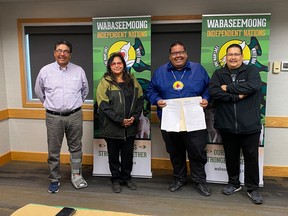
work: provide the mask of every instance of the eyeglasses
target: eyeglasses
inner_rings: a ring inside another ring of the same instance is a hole
[[[230,57],[234,57],[232,56],[237,57],[238,57],[242,55],[241,53],[227,53],[226,56]]]
[[[58,49],[54,51],[58,54],[62,54],[62,52],[66,55],[70,54],[70,51],[68,50],[64,50]]]
[[[113,67],[116,66],[122,66],[124,64],[121,62],[113,62],[109,65]]]
[[[170,54],[174,57],[178,55],[183,55],[187,52],[185,51],[180,51],[176,52],[171,52]]]

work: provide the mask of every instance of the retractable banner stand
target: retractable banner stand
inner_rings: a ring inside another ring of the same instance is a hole
[[[127,65],[128,71],[136,77],[142,88],[145,97],[144,104],[144,108],[139,121],[138,132],[134,147],[134,161],[132,173],[132,176],[148,178],[152,177],[151,166],[151,138],[150,119],[151,115],[150,108],[150,104],[147,99],[146,94],[146,90],[151,79],[151,16],[135,16],[131,17],[111,17],[93,18],[93,78],[94,100],[94,139],[93,144],[94,148],[93,171],[93,175],[98,176],[111,176],[108,163],[108,155],[106,142],[101,136],[101,132],[99,126],[99,120],[97,117],[96,89],[100,80],[106,71],[107,62],[111,54],[117,52],[121,52],[123,55]]]
[[[235,43],[240,45],[243,49],[244,61],[245,64],[253,64],[258,68],[262,81],[261,120],[262,126],[262,131],[259,143],[259,157],[260,185],[263,185],[263,169],[264,147],[265,116],[266,98],[268,63],[268,57],[270,30],[270,20],[271,14],[266,13],[264,14],[251,14],[207,15],[203,15],[202,24],[202,42],[201,63],[208,72],[210,77],[217,68],[224,67],[226,61],[225,56],[227,47],[231,44]],[[207,147],[208,162],[206,165],[207,181],[214,182],[226,183],[228,180],[226,169],[224,151],[221,142],[221,137],[217,130],[213,129],[214,113],[213,108],[206,110],[206,120],[208,132],[208,139],[209,139]],[[242,156],[241,158],[240,180],[243,185],[244,183],[244,161]]]

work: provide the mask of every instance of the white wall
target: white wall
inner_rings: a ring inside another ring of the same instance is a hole
[[[24,119],[20,120],[16,119],[9,119],[9,129],[12,133],[10,138],[11,148],[12,151],[33,152],[47,152],[47,138],[45,120],[40,120]],[[92,154],[92,147],[93,127],[92,122],[86,121],[85,120],[83,128],[84,132],[83,133],[83,150],[85,154]],[[65,138],[62,147],[63,152],[68,152]]]
[[[278,61],[288,61],[288,42],[287,38],[288,32],[288,14],[286,10],[288,2],[282,2],[282,5],[275,1],[272,1],[275,6],[271,4],[271,31],[270,42],[269,57],[270,65],[273,65],[273,62]],[[277,116],[288,117],[288,99],[287,94],[288,72],[282,72],[279,74],[273,74],[271,68],[268,74],[267,98],[266,115],[269,116]],[[267,128],[265,138],[265,144],[264,165],[287,166],[288,164],[287,156],[288,136],[288,128]]]
[[[0,110],[5,110],[7,107],[6,87],[5,78],[4,62],[3,53],[3,48],[2,50],[3,45],[2,34],[0,30],[0,77]],[[9,129],[9,125],[8,120],[0,120],[0,155],[3,155],[9,152],[10,152],[10,146]],[[1,30],[1,22],[0,24],[0,28]]]
[[[10,145],[9,128],[9,124],[7,120],[3,120],[5,121],[0,121],[0,156],[5,155],[5,154],[10,152]]]
[[[2,34],[0,30],[0,77],[0,110],[5,109],[7,106],[6,90],[5,75],[4,67],[3,50],[3,45]],[[0,24],[0,28],[1,30],[1,22]]]
[[[116,0],[90,1],[63,1],[59,2],[53,1],[27,1],[27,3],[7,3],[1,3],[6,0],[0,0],[0,24],[2,39],[0,35],[0,73],[1,77],[0,86],[0,92],[7,92],[7,106],[4,93],[0,93],[0,109],[11,108],[22,108],[18,50],[17,31],[17,18],[36,18],[91,17],[141,15],[163,16],[166,15],[195,15],[208,14],[263,13],[269,12],[272,14],[271,19],[271,34],[269,58],[269,62],[288,60],[288,40],[286,39],[288,34],[288,12],[287,14],[288,0],[282,0],[273,1],[265,0],[254,0],[253,1],[244,0],[232,3],[230,0],[217,1],[213,0],[183,0],[179,1],[171,0],[150,0],[140,1],[130,0],[120,1]],[[15,151],[42,152],[46,152],[46,129],[44,120],[33,120],[9,119],[9,125],[11,150]],[[286,95],[286,88],[288,81],[288,73],[282,73],[275,75],[269,72],[268,79],[267,106],[267,116],[288,116],[288,101]],[[288,166],[288,162],[285,151],[288,145],[288,129],[266,128],[265,156],[264,165]],[[164,145],[160,136],[159,130],[156,126],[152,126],[152,158],[167,157]],[[84,137],[83,141],[85,154],[92,154],[92,137],[93,123],[85,121],[84,124]],[[6,123],[0,122],[0,137],[8,131],[1,129],[7,127]],[[2,140],[0,140],[0,156],[1,152]],[[3,74],[6,81],[2,80]]]

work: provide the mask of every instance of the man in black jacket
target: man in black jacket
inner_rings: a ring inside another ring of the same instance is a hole
[[[247,193],[253,203],[258,204],[262,204],[263,200],[261,195],[258,190],[259,184],[258,146],[259,146],[260,133],[262,128],[260,120],[261,116],[260,111],[261,86],[262,84],[260,75],[256,67],[252,65],[245,65],[243,62],[243,52],[240,44],[231,44],[226,51],[226,66],[215,71],[211,78],[209,85],[209,92],[214,99],[216,108],[214,123],[214,127],[219,130],[222,138],[225,154],[228,177],[228,184],[224,187],[222,192],[228,196],[242,189],[239,179],[240,167],[240,151],[242,150],[245,164],[244,173],[244,181]]]

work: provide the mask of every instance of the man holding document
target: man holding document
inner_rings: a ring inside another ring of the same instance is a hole
[[[157,105],[157,114],[161,122],[161,131],[163,139],[166,145],[166,149],[170,156],[171,163],[173,168],[173,175],[174,179],[168,189],[172,192],[179,190],[182,186],[186,184],[187,180],[186,152],[187,150],[190,166],[191,178],[193,182],[193,186],[197,189],[200,194],[204,196],[210,196],[210,191],[206,183],[205,165],[207,161],[207,156],[205,151],[207,136],[206,126],[203,108],[207,107],[210,97],[208,93],[209,77],[205,69],[198,63],[188,61],[188,57],[186,49],[182,42],[177,41],[170,45],[169,54],[169,62],[156,69],[154,73],[151,81],[147,90],[147,95],[152,105]]]

